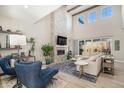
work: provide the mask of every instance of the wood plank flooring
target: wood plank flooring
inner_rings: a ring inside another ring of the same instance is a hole
[[[83,79],[79,79],[79,78],[62,72],[60,72],[54,77],[58,79],[56,81],[55,79],[53,85],[49,85],[46,87],[51,88],[51,87],[56,88],[124,88],[124,63],[115,62],[115,75],[113,76],[108,74],[100,73],[100,74],[96,83],[93,83]],[[0,80],[0,84],[2,84],[1,82],[5,80]],[[0,85],[0,87],[6,87],[4,84],[4,86]]]
[[[94,83],[87,81],[83,79],[80,79],[76,77],[66,74],[62,72],[60,72],[57,76],[56,74],[56,78],[58,78],[59,83],[58,87],[56,84],[56,87],[71,88],[124,88],[124,63],[122,63],[116,62],[115,65],[115,75],[113,76],[108,74],[102,73],[101,72],[96,83]]]

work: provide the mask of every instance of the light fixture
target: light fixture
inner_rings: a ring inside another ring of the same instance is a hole
[[[28,5],[24,5],[24,8],[28,8]]]

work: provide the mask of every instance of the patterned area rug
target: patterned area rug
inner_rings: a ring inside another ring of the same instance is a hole
[[[65,62],[64,62],[56,64],[51,65],[50,67],[53,68],[59,69],[61,71],[74,76],[78,77],[79,75],[79,73],[76,69],[76,65],[73,63],[75,62],[69,61]],[[96,83],[97,79],[97,77],[93,75],[88,74],[84,73],[86,74],[82,75],[81,79],[84,79],[94,83]]]

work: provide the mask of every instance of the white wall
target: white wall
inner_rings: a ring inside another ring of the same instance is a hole
[[[4,30],[9,29],[11,29],[13,31],[17,30],[21,30],[27,37],[34,37],[36,41],[36,46],[35,55],[38,60],[43,60],[43,58],[41,48],[42,44],[49,43],[51,43],[55,45],[56,47],[56,36],[58,35],[67,36],[68,38],[68,45],[70,45],[71,44],[71,45],[70,50],[72,47],[72,41],[71,37],[72,33],[72,16],[68,14],[66,10],[66,6],[64,6],[60,8],[55,11],[42,19],[38,21],[36,22],[38,23],[33,24],[28,22],[28,19],[26,23],[22,22],[21,22],[18,20],[6,17],[7,16],[0,16],[0,24],[3,28]],[[3,55],[7,55],[12,53],[13,52],[17,52],[16,50],[14,51],[10,51],[6,50],[8,51],[0,51],[1,54]],[[23,50],[20,51],[25,51],[27,55],[28,53],[28,51],[30,47],[27,43],[27,46],[23,47]],[[66,51],[67,49],[69,47],[66,47]]]
[[[22,27],[20,23],[17,21],[13,19],[6,16],[0,16],[0,26],[2,26],[2,29],[5,30],[10,29],[12,31],[20,30],[24,31],[24,27]],[[7,55],[13,53],[18,51],[16,50],[9,50],[11,51],[5,50],[0,50],[0,54],[2,54],[2,56]],[[5,34],[0,34],[0,37],[6,37],[5,36]],[[4,43],[5,45],[5,38],[1,43],[3,44]],[[0,38],[1,40],[3,38]],[[6,45],[2,46],[5,47],[5,46]]]
[[[102,6],[95,8],[91,10],[85,12],[81,14],[77,15],[73,17],[73,38],[74,40],[90,38],[94,37],[107,36],[112,36],[113,44],[112,44],[113,46],[112,53],[115,57],[115,59],[120,60],[124,60],[124,56],[123,58],[124,52],[123,48],[124,46],[124,31],[122,29],[122,23],[121,19],[122,21],[121,10],[121,6],[112,6],[113,12],[111,13],[113,13],[111,17],[104,19],[103,20],[100,16],[100,11],[101,7],[104,7]],[[92,23],[88,23],[87,16],[87,14],[91,11],[93,11],[94,9],[97,13],[97,18],[96,22]],[[115,51],[114,48],[114,40],[120,40],[121,44],[120,47],[120,51]],[[84,15],[85,19],[85,24],[82,25],[78,23],[78,18],[80,15]]]
[[[51,37],[51,15],[47,16],[38,22],[38,23],[30,25],[27,29],[29,30],[27,30],[29,34],[30,35],[35,38],[36,42],[36,46],[35,49],[36,47],[35,54],[37,58],[38,59],[42,60],[43,58],[42,54],[41,47],[43,44],[51,43],[52,42]]]
[[[7,16],[0,16],[0,26],[4,27],[3,28],[3,30],[11,29],[13,31],[20,30],[28,37],[26,38],[34,37],[36,41],[36,46],[35,55],[37,59],[38,60],[43,58],[41,51],[41,48],[42,44],[50,42],[49,43],[51,42],[51,32],[50,28],[51,30],[50,17],[51,19],[50,15],[48,16],[47,16],[41,20],[37,21],[39,22],[35,24],[28,23],[28,21],[27,19],[27,23],[24,23],[14,19],[6,17]],[[0,51],[0,54],[4,55],[2,56],[10,54],[14,52],[17,52],[17,50],[12,51],[14,50],[7,51],[9,50],[4,50],[6,51]],[[27,46],[23,47],[24,48],[20,51],[25,51],[27,55],[28,53],[28,51],[30,47],[27,43]]]

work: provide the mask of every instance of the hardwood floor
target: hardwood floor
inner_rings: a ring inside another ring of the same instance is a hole
[[[79,79],[79,78],[62,72],[60,72],[54,77],[58,79],[56,80],[54,80],[53,85],[48,84],[50,85],[46,86],[49,88],[53,87],[51,88],[124,88],[124,63],[116,63],[115,61],[115,75],[113,76],[108,74],[100,73],[100,74],[96,83],[93,83],[89,81],[83,79]],[[12,84],[9,85],[9,86],[5,84],[4,84],[5,80],[9,80],[4,78],[3,81],[1,77],[0,83],[0,87],[11,87],[10,88],[14,85],[13,84],[12,82],[16,82],[14,81],[16,80],[12,81],[7,82],[7,83],[11,82]],[[3,85],[1,85],[2,83]]]
[[[124,63],[122,63],[116,62],[115,65],[115,75],[113,76],[108,74],[102,73],[101,72],[96,83],[94,83],[87,81],[83,79],[80,79],[76,77],[66,74],[62,72],[59,72],[58,76],[57,74],[56,77],[58,79],[58,83],[60,83],[56,85],[56,87],[71,88],[124,88]]]

